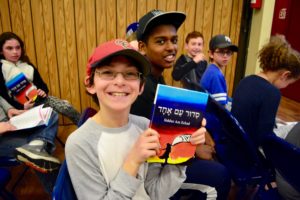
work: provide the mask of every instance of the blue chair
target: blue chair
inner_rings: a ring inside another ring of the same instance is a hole
[[[15,167],[21,165],[21,163],[14,157],[5,156],[1,156],[0,159],[0,167],[5,167],[3,168],[11,167]],[[22,171],[18,176],[17,180],[15,182],[12,187],[12,193],[15,190],[18,185],[25,175],[29,168],[28,166],[24,165],[24,167]]]
[[[53,200],[75,200],[77,199],[76,194],[73,187],[68,170],[66,160],[62,163],[60,170],[54,187],[52,196]],[[82,114],[78,123],[78,127],[80,127],[88,118],[93,116],[97,111],[95,109],[91,108],[86,108]]]
[[[300,148],[278,137],[274,134],[269,134],[264,140],[263,145],[263,149],[267,159],[272,163],[275,168],[284,178],[287,182],[291,185],[299,192],[300,192],[300,175],[299,171],[300,167]]]
[[[7,190],[6,191],[6,187],[8,183],[11,178],[11,176],[10,171],[4,168],[0,168],[0,196],[2,199],[11,200],[15,200],[15,199],[14,195]]]
[[[69,173],[68,172],[66,160],[65,159],[60,168],[60,170],[54,187],[52,196],[53,200],[77,200],[76,194],[73,187],[70,177]]]
[[[263,156],[254,145],[249,137],[233,116],[221,105],[211,97],[209,97],[205,117],[207,121],[207,129],[211,134],[216,144],[215,148],[217,158],[221,163],[227,167],[235,184],[239,187],[239,191],[237,195],[237,199],[243,199],[248,187],[251,186],[255,187],[259,185],[263,186],[270,182],[274,177],[274,170],[270,168],[268,163]]]

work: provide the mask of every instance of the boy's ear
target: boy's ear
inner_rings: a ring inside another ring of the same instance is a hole
[[[143,55],[145,56],[146,54],[146,45],[143,41],[139,41],[138,44],[139,52]]]
[[[92,85],[90,85],[89,81],[90,83],[90,76],[86,76],[84,82],[87,92],[91,94],[95,94],[96,92],[95,87],[94,89],[94,84]]]
[[[187,51],[188,47],[188,43],[185,43],[185,48]]]
[[[144,82],[140,87],[139,95],[141,95],[143,93],[145,84]]]
[[[214,57],[213,56],[213,52],[214,51],[210,50],[208,52],[209,54],[209,56],[212,60]]]
[[[282,72],[280,76],[283,80],[288,80],[291,76],[291,72],[289,70],[286,70],[282,71]]]

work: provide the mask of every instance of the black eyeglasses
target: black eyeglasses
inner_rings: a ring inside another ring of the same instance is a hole
[[[113,80],[119,73],[122,74],[122,75],[125,80],[136,80],[141,79],[142,73],[136,71],[132,71],[116,72],[111,70],[107,70],[99,71],[95,70],[95,72],[99,77],[100,78],[104,80]]]
[[[214,52],[220,56],[224,56],[227,55],[228,56],[232,56],[233,52],[230,50],[219,50]]]

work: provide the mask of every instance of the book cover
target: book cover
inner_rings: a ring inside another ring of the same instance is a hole
[[[43,125],[47,126],[49,122],[50,117],[53,110],[51,107],[47,107],[43,108],[44,105],[43,104],[32,108],[21,114],[10,118],[10,123],[16,127],[18,131],[19,130],[22,129],[26,129],[35,127]]]
[[[208,94],[200,92],[158,84],[155,97],[152,116],[150,124],[151,128],[156,130],[160,135],[160,140],[161,150],[159,156],[152,157],[147,160],[149,162],[175,164],[177,164],[185,162],[194,156],[196,147],[190,143],[191,134],[201,127],[203,116],[203,112],[205,112],[208,98]]]
[[[9,90],[12,96],[14,96],[17,101],[22,104],[30,100],[35,101],[35,100],[37,97],[37,88],[30,82],[27,79],[23,73],[21,73],[19,74],[6,83],[6,86]]]

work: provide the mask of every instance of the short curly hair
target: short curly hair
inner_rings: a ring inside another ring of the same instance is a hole
[[[269,43],[268,43],[262,47],[262,48],[259,52],[258,58],[260,63],[260,68],[264,71],[278,71],[284,69],[290,71],[291,73],[289,78],[294,78],[296,79],[300,78],[300,56],[299,52],[292,48],[290,44],[288,42],[283,35],[276,35],[271,37]]]
[[[189,33],[188,33],[187,37],[186,35],[185,43],[188,43],[191,39],[195,38],[199,38],[199,37],[203,39],[204,42],[204,38],[203,34],[197,31],[193,31]]]

